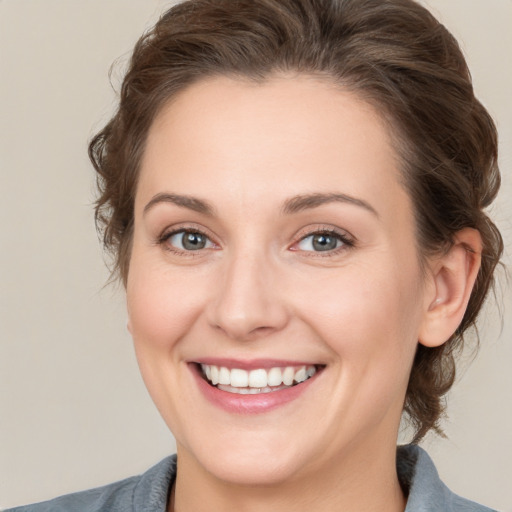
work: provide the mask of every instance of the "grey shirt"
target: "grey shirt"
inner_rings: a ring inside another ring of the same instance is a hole
[[[129,478],[103,487],[64,496],[37,504],[13,508],[5,512],[156,512],[165,512],[169,490],[176,476],[176,455],[163,460],[142,475]],[[442,483],[431,459],[423,449],[413,444],[397,448],[397,467],[400,483],[408,496],[406,512],[497,512],[455,495]]]

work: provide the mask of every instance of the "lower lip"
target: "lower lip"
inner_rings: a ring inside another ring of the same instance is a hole
[[[240,394],[227,392],[209,384],[203,377],[201,372],[197,364],[190,364],[190,365],[198,386],[203,395],[213,404],[231,413],[244,414],[256,414],[270,411],[286,404],[300,397],[311,385],[319,375],[319,371],[312,377],[301,383],[291,387],[267,393],[253,394]]]

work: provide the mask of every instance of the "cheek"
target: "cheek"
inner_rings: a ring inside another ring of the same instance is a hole
[[[181,384],[187,376],[183,360],[182,340],[192,328],[197,319],[201,307],[198,302],[202,297],[196,287],[191,286],[191,280],[181,273],[172,274],[159,263],[154,264],[149,258],[138,261],[135,253],[127,284],[127,300],[130,328],[140,372],[151,397],[170,429],[178,438],[182,438],[180,403],[189,403],[190,399],[187,395],[187,387]]]
[[[336,276],[327,279],[308,291],[307,297],[300,307],[310,324],[314,326],[335,353],[341,356],[360,358],[361,364],[378,358],[382,361],[394,359],[398,356],[409,359],[416,346],[421,314],[421,289],[418,271],[414,267],[408,268],[404,264],[401,269],[391,258],[387,263],[381,259],[379,264],[359,264],[339,270]]]
[[[191,281],[184,276],[170,275],[167,268],[159,268],[159,264],[153,265],[151,261],[146,261],[142,264],[138,264],[136,255],[134,256],[127,284],[127,303],[131,333],[135,344],[139,351],[142,347],[158,351],[164,351],[170,349],[187,331],[198,314],[198,295],[195,291],[195,287],[191,285]]]

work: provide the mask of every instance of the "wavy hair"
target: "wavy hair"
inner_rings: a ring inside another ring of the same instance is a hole
[[[457,349],[462,346],[467,329],[473,325],[493,282],[494,270],[504,249],[500,232],[484,212],[498,193],[500,178],[497,162],[497,134],[493,120],[474,94],[470,75],[463,55],[454,37],[423,7],[412,0],[188,0],[169,9],[137,43],[121,88],[118,109],[110,121],[90,142],[89,155],[96,170],[99,195],[96,206],[96,221],[106,249],[113,255],[113,273],[126,284],[129,268],[137,177],[148,131],[157,113],[168,100],[191,84],[210,76],[225,75],[263,81],[275,73],[292,71],[323,76],[375,106],[389,124],[401,159],[403,182],[414,204],[420,259],[445,249],[459,230],[469,226],[480,231],[483,243],[482,264],[462,323],[450,339],[440,347],[430,349],[418,344],[403,407],[415,430],[414,441],[419,441],[431,428],[442,434],[439,421],[444,409],[443,397],[454,383]]]

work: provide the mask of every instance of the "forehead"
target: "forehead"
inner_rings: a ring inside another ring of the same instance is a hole
[[[175,97],[162,108],[150,129],[142,164],[137,196],[147,197],[170,188],[177,193],[208,195],[214,190],[246,201],[246,205],[258,200],[258,195],[283,201],[285,194],[292,195],[310,192],[332,192],[334,188],[346,194],[357,195],[363,194],[376,200],[386,188],[400,188],[399,164],[388,127],[372,106],[358,98],[354,93],[342,90],[327,80],[315,76],[275,76],[262,83],[223,77],[211,78],[192,85]]]

